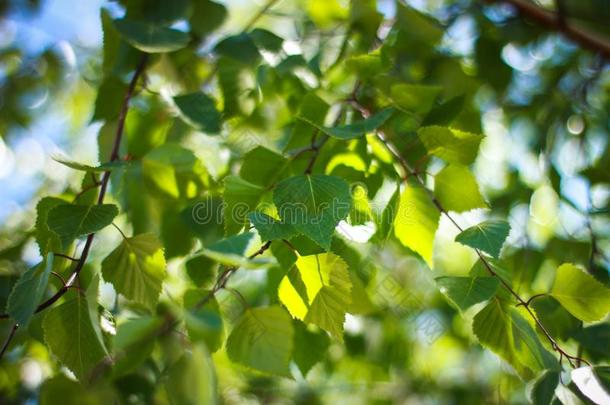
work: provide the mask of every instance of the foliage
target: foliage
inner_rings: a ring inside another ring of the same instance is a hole
[[[527,23],[527,12],[552,13],[530,2],[519,16],[513,9],[470,2],[426,2],[418,8],[399,1],[270,0],[259,9],[207,0],[121,1],[103,7],[100,15],[103,38],[101,54],[93,52],[77,76],[87,77],[90,122],[81,125],[99,128],[97,162],[75,153],[52,161],[72,180],[58,188],[46,181],[33,198],[32,221],[12,221],[0,235],[0,292],[5,343],[0,354],[0,401],[10,403],[36,398],[42,403],[234,403],[253,398],[261,403],[384,402],[532,402],[537,404],[609,401],[610,274],[608,113],[610,104],[603,46],[574,35],[579,26],[538,18],[541,27]],[[25,78],[10,67],[10,49],[0,48],[3,64],[1,134],[33,121],[16,100],[41,82],[55,92],[62,91],[52,53],[38,55],[47,65],[47,75]],[[557,16],[580,18],[588,35],[606,35],[593,11],[567,1]],[[30,362],[44,365],[44,375],[35,387],[26,387],[18,376]],[[478,33],[467,51],[451,45],[452,34],[468,25]],[[540,28],[554,28],[587,47],[601,46],[597,57]]]

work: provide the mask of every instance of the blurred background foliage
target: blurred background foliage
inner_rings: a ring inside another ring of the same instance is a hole
[[[257,21],[256,48],[250,54],[246,45],[222,42],[228,34],[238,34],[262,5],[240,0],[228,0],[216,6],[205,0],[198,0],[187,15],[181,9],[188,1],[71,2],[67,0],[0,1],[0,303],[3,308],[11,288],[20,273],[40,259],[32,234],[37,200],[46,195],[74,196],[88,179],[51,159],[61,153],[81,162],[105,162],[127,78],[137,57],[132,47],[123,50],[120,63],[109,64],[102,57],[102,26],[121,14],[169,24],[192,33],[189,48],[151,57],[145,86],[139,86],[128,115],[123,153],[133,159],[143,159],[143,168],[113,183],[113,192],[123,207],[119,225],[138,233],[151,231],[161,236],[170,273],[158,312],[170,311],[173,299],[186,289],[211,284],[216,265],[185,260],[196,247],[222,238],[222,225],[201,227],[191,217],[193,205],[204,198],[210,209],[219,202],[223,177],[237,169],[245,154],[258,145],[285,151],[308,145],[290,134],[300,130],[292,118],[311,88],[331,102],[349,96],[356,76],[363,80],[359,99],[377,99],[366,80],[384,86],[378,72],[391,62],[391,74],[411,83],[439,86],[441,104],[435,104],[436,95],[401,102],[422,112],[390,122],[388,135],[411,162],[424,162],[418,170],[436,172],[440,163],[423,159],[413,131],[422,121],[486,134],[474,166],[477,180],[494,214],[508,219],[512,228],[503,256],[517,291],[529,296],[549,289],[556,266],[566,262],[579,263],[608,286],[610,278],[610,145],[610,71],[603,57],[524,17],[505,2],[430,0],[395,1],[282,0]],[[466,275],[477,259],[473,251],[453,241],[457,232],[443,216],[436,236],[432,271],[393,240],[381,247],[361,242],[371,236],[365,225],[346,226],[342,233],[355,253],[352,263],[371,299],[357,315],[347,315],[344,344],[317,337],[328,352],[306,377],[290,380],[258,374],[233,366],[222,350],[212,355],[223,403],[527,403],[525,383],[500,359],[477,344],[471,330],[473,308],[462,314],[447,303],[434,284],[435,275]],[[28,331],[21,331],[0,366],[0,403],[104,403],[118,395],[123,403],[167,403],[169,393],[181,391],[179,374],[173,378],[175,387],[158,388],[159,364],[181,352],[179,336],[161,336],[153,354],[134,370],[112,381],[85,389],[62,375],[43,344],[39,320],[34,319]],[[173,95],[203,87],[222,95],[225,126],[220,137],[208,137],[192,131],[166,102]],[[565,0],[562,11],[567,21],[610,42],[610,5],[604,0]],[[329,141],[316,166],[342,178],[361,180],[358,148],[367,146],[355,141],[347,144]],[[280,278],[272,270],[235,275],[234,284],[253,307],[273,298]],[[573,353],[589,338],[595,341],[584,355],[602,365],[610,360],[607,320],[596,328],[565,339]],[[396,178],[392,165],[378,152],[379,169],[364,179],[373,208],[392,191],[383,177]],[[89,266],[95,269],[121,237],[111,229],[99,233]],[[115,311],[117,297],[110,284],[102,284],[100,303],[109,310],[108,323],[127,315]],[[172,161],[184,169],[170,185],[149,174]],[[219,302],[229,325],[241,309],[233,296],[223,292]],[[465,225],[477,224],[486,215],[477,210],[455,216]],[[537,6],[555,10],[555,2],[541,0]],[[9,334],[10,322],[0,324],[1,336]],[[389,81],[384,97],[394,98]],[[197,274],[197,266],[208,268],[208,275]]]

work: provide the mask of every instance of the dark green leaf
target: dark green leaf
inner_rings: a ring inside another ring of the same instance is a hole
[[[386,108],[365,119],[348,124],[332,127],[326,127],[308,119],[307,117],[299,116],[298,118],[315,127],[327,135],[340,139],[347,140],[361,137],[373,131],[383,125],[391,116],[394,112],[394,109],[390,108]]]
[[[273,199],[278,211],[279,215],[284,222],[293,226],[299,231],[327,250],[330,249],[331,237],[339,221],[347,217],[351,206],[351,196],[348,184],[340,178],[322,175],[301,175],[284,180],[277,185],[274,191]]]
[[[503,245],[510,231],[510,226],[507,221],[499,220],[488,220],[465,230],[456,236],[455,241],[465,245],[485,252],[496,258],[498,258]]]
[[[440,277],[435,279],[441,292],[447,296],[449,300],[455,304],[458,309],[465,310],[471,306],[480,302],[490,299],[495,293],[500,283],[498,279],[494,277]]]
[[[214,100],[203,92],[196,92],[177,96],[176,95],[173,99],[181,114],[181,117],[190,125],[196,129],[211,135],[219,133],[221,128],[221,119],[220,114],[216,108]]]
[[[80,236],[90,234],[98,231],[109,225],[118,214],[118,208],[114,205],[110,204],[94,205],[78,205],[62,204],[54,207],[48,213],[47,220],[47,224],[50,230],[57,234],[61,239],[63,247],[67,248],[73,240]]]
[[[256,229],[261,237],[261,239],[267,241],[281,239],[289,239],[297,234],[296,229],[291,225],[284,223],[269,216],[261,212],[253,212],[248,215],[249,220]]]
[[[149,23],[124,19],[114,20],[114,25],[126,41],[136,48],[144,52],[151,53],[159,53],[175,51],[185,47],[191,39],[187,33],[174,29]]]
[[[38,305],[41,301],[46,291],[50,274],[53,268],[53,261],[54,257],[53,253],[49,253],[45,259],[40,263],[24,272],[14,286],[11,293],[8,298],[7,307],[8,314],[22,327],[27,326]]]

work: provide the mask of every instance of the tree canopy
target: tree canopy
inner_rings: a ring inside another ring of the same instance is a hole
[[[0,12],[0,104],[0,197],[0,296],[0,402],[53,404],[380,403],[610,403],[610,68],[610,9],[604,0],[527,1],[269,0],[259,2],[196,0],[118,0],[83,6],[45,0],[1,3]],[[87,25],[89,13],[97,20],[92,41],[70,32],[70,26]],[[36,23],[58,36],[45,41],[33,34]],[[69,16],[61,28],[50,16],[52,6]]]

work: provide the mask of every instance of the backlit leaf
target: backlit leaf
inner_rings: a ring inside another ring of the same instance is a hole
[[[228,356],[231,360],[260,371],[283,376],[290,376],[288,367],[294,345],[293,339],[294,331],[291,318],[284,309],[277,306],[249,308],[240,317],[228,338],[226,348]]]
[[[471,210],[477,208],[487,208],[487,204],[480,192],[475,178],[469,169],[465,166],[454,164],[450,164],[444,168],[435,176],[434,195],[445,209],[449,211],[462,212]]]
[[[479,135],[439,126],[424,127],[419,129],[418,134],[420,139],[429,153],[438,157],[449,163],[455,163],[465,165],[471,164],[476,158],[480,143],[485,136]]]
[[[152,233],[137,235],[133,237],[123,239],[120,245],[107,256],[102,263],[102,273],[105,280],[112,283],[117,291],[126,297],[152,309],[157,303],[163,281],[166,277],[165,260],[161,243]]]
[[[420,186],[412,185],[408,185],[401,194],[397,212],[394,221],[394,231],[396,236],[402,244],[420,255],[428,265],[429,267],[433,268],[433,250],[434,238],[438,225],[440,214],[438,210],[434,205],[428,192]]]
[[[556,277],[550,294],[556,299],[573,315],[577,318],[587,322],[592,322],[602,319],[610,310],[610,290],[591,276],[573,264],[567,263],[561,265],[557,270]]]

